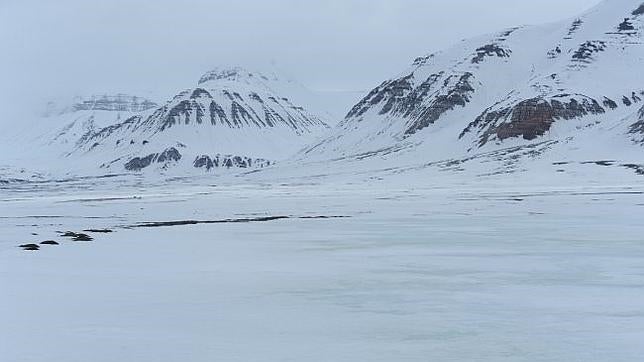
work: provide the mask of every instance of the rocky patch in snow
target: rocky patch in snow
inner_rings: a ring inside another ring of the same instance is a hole
[[[644,143],[644,106],[637,112],[637,121],[629,126],[629,133],[633,136],[635,141]]]
[[[271,161],[260,158],[252,158],[244,156],[224,155],[217,154],[212,157],[207,155],[198,156],[193,163],[194,168],[203,168],[208,171],[214,168],[262,168],[272,165]]]
[[[72,111],[91,110],[119,111],[122,112],[140,112],[159,106],[155,103],[142,97],[126,95],[124,94],[119,94],[115,95],[101,95],[93,96],[88,99],[83,99],[72,106]]]
[[[47,240],[40,243],[42,245],[60,245],[59,243],[53,240]]]
[[[164,166],[173,161],[176,162],[181,160],[182,156],[176,148],[171,147],[160,153],[155,153],[142,157],[137,157],[133,158],[124,165],[125,169],[129,171],[140,171],[155,162],[164,165]]]
[[[471,62],[475,64],[480,64],[485,58],[489,57],[508,58],[512,53],[512,51],[497,44],[488,44],[476,49],[476,55],[472,58]]]
[[[80,233],[71,231],[66,231],[68,232],[61,233],[61,237],[65,237],[70,238],[74,241],[93,241],[93,237],[89,235],[84,233]]]
[[[478,145],[484,145],[492,138],[500,140],[515,137],[522,137],[526,140],[533,140],[545,134],[556,120],[568,120],[582,117],[591,114],[601,114],[606,112],[596,100],[585,96],[577,95],[576,98],[569,95],[560,95],[549,99],[535,98],[522,101],[513,106],[494,110],[489,108],[482,114],[461,133],[461,138],[468,132],[476,128],[483,131]]]

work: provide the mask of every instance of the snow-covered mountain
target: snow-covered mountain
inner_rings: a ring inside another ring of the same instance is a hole
[[[467,159],[475,155],[519,147],[537,148],[527,154],[532,156],[554,150],[558,157],[617,157],[619,152],[639,155],[643,149],[634,143],[644,138],[643,115],[639,105],[644,98],[644,3],[640,0],[607,0],[576,18],[553,24],[512,28],[490,35],[464,41],[444,51],[417,58],[409,68],[397,76],[380,84],[351,109],[344,120],[323,140],[307,148],[300,156],[308,160],[349,159],[355,160],[375,157],[400,162],[405,159],[415,163],[452,159]]]
[[[72,103],[59,103],[49,102],[42,118],[37,120],[37,124],[29,125],[28,132],[37,135],[38,143],[50,146],[58,146],[62,150],[72,147],[82,138],[112,124],[118,123],[139,113],[157,107],[156,103],[144,97],[122,94],[110,95],[106,94],[87,97],[75,97]]]
[[[143,97],[124,94],[102,94],[85,97],[77,96],[70,99],[63,98],[48,102],[44,109],[38,110],[37,101],[31,102],[34,108],[27,108],[18,116],[10,116],[11,122],[6,122],[5,127],[0,135],[0,139],[4,146],[3,161],[21,167],[30,166],[45,169],[56,163],[56,157],[67,153],[75,147],[80,139],[101,129],[112,124],[119,123],[137,114],[159,106],[153,101]]]
[[[312,114],[303,107],[287,98],[287,94],[293,94],[297,88],[292,82],[284,82],[274,75],[270,76],[236,67],[216,69],[205,74],[198,81],[196,87],[182,91],[160,107],[147,102],[129,108],[106,102],[83,102],[74,106],[72,114],[80,117],[49,136],[53,143],[62,138],[65,144],[73,144],[65,150],[64,155],[87,167],[93,166],[112,171],[139,171],[145,169],[165,169],[179,165],[181,169],[197,169],[210,170],[217,167],[232,168],[264,167],[291,155],[328,128],[322,117]],[[102,122],[101,127],[96,126],[96,111],[113,112],[122,108],[135,113],[117,122]],[[84,112],[93,112],[89,118]]]
[[[88,97],[75,97],[71,104],[61,104],[54,102],[49,102],[43,116],[52,116],[80,111],[101,111],[124,112],[140,112],[158,106],[155,102],[143,97],[124,94],[115,94],[113,95],[106,94],[94,95]]]
[[[417,58],[406,70],[376,87],[350,109],[342,122],[329,131],[327,119],[308,91],[298,84],[269,72],[261,73],[237,67],[218,68],[202,75],[194,87],[181,92],[161,106],[142,98],[121,95],[92,97],[62,108],[51,107],[47,123],[58,125],[46,132],[36,132],[29,126],[26,133],[40,135],[39,143],[54,147],[45,152],[62,155],[67,162],[45,162],[85,171],[115,172],[148,170],[211,171],[220,168],[254,168],[288,160],[288,169],[299,175],[357,172],[361,170],[397,170],[431,166],[459,172],[469,165],[481,175],[494,175],[538,168],[539,163],[559,172],[565,164],[613,165],[637,171],[644,169],[641,156],[644,145],[644,72],[639,71],[644,64],[644,3],[640,0],[607,0],[577,17],[560,22],[538,26],[523,26],[464,41],[444,51]],[[316,164],[320,169],[310,168],[304,164]],[[343,165],[328,161],[349,161]]]

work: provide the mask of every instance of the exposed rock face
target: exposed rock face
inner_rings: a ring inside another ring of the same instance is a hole
[[[401,105],[401,109],[405,109],[404,116],[413,120],[405,131],[405,135],[411,135],[425,128],[439,120],[442,115],[458,107],[465,107],[470,100],[470,96],[475,90],[472,84],[473,74],[468,72],[456,77],[448,77],[443,84],[443,88],[432,100],[428,105],[418,104],[414,98]],[[418,98],[424,98],[427,94],[431,86],[424,83],[416,90],[419,91]],[[450,85],[454,79],[458,79],[454,85]],[[412,97],[416,97],[415,93]]]
[[[497,44],[489,44],[476,49],[476,54],[474,58],[470,61],[475,64],[479,64],[487,57],[493,57],[495,56],[501,58],[505,58],[510,57],[512,52],[510,49],[506,49],[502,47]]]
[[[172,147],[163,151],[158,157],[156,161],[159,163],[164,163],[170,161],[179,161],[182,157],[182,156],[176,148]]]
[[[572,36],[580,29],[583,24],[583,20],[579,19],[575,19],[568,30],[567,37],[566,35],[565,39],[572,39]]]
[[[104,95],[94,96],[72,106],[73,111],[86,110],[101,110],[110,111],[133,112],[140,112],[159,106],[155,103],[142,97],[133,96],[122,94],[115,95]]]
[[[634,31],[635,29],[635,28],[631,22],[630,23],[629,18],[625,18],[623,22],[619,24],[618,29],[618,31],[622,32],[627,31]]]
[[[263,168],[271,165],[271,161],[259,158],[252,158],[244,156],[224,155],[218,154],[212,157],[207,155],[203,155],[196,158],[193,164],[195,168],[204,168],[207,170],[214,168]]]
[[[413,74],[384,83],[374,89],[364,98],[350,110],[346,117],[348,118],[359,117],[363,115],[373,107],[382,104],[379,114],[385,114],[391,110],[395,104],[396,104],[406,96],[413,88],[411,80],[413,78]]]
[[[82,133],[69,155],[93,155],[100,158],[98,164],[101,169],[124,168],[129,171],[139,171],[158,164],[164,169],[174,164],[188,163],[188,167],[192,166],[192,160],[201,155],[224,155],[253,154],[256,158],[230,156],[228,161],[225,156],[211,157],[212,167],[207,159],[196,162],[198,168],[227,167],[254,167],[268,164],[268,160],[280,160],[291,156],[330,127],[323,121],[324,117],[307,111],[304,107],[289,100],[286,95],[296,98],[307,91],[293,82],[238,68],[223,68],[203,74],[196,87],[179,92],[165,104],[134,115],[127,115],[125,120],[89,128]]]
[[[93,239],[91,236],[84,233],[72,232],[73,231],[68,231],[64,233],[61,233],[61,237],[66,237],[70,238],[74,241],[93,241]]]
[[[193,163],[194,168],[206,168],[206,170],[210,170],[211,169],[215,166],[210,156],[209,156],[203,155],[205,156],[198,156]]]
[[[579,95],[575,97],[564,94],[549,99],[539,98],[534,98],[522,101],[513,106],[498,109],[490,108],[482,114],[461,133],[460,138],[470,131],[477,129],[482,130],[478,145],[483,146],[492,138],[500,140],[516,137],[521,137],[527,140],[533,140],[545,134],[556,120],[568,120],[585,116],[591,114],[601,114],[606,112],[595,99]]]
[[[409,120],[403,135],[411,135],[434,123],[445,113],[457,107],[463,107],[469,102],[471,94],[475,91],[473,84],[473,74],[469,72],[447,76],[443,73],[433,74],[417,86],[412,84],[413,74],[385,83],[373,90],[349,112],[345,121],[363,116],[370,110],[379,107],[378,114],[403,117]]]
[[[624,96],[622,99],[623,104],[628,107],[632,105],[633,103],[628,97]]]
[[[207,90],[196,88],[188,99],[182,99],[158,110],[145,122],[149,124],[154,122],[159,124],[159,131],[164,131],[174,126],[180,125],[201,124],[208,123],[214,126],[221,125],[231,128],[239,128],[254,127],[259,128],[284,126],[292,129],[297,132],[308,133],[310,129],[327,127],[319,118],[306,113],[302,107],[295,106],[287,99],[268,96],[261,96],[255,92],[251,92],[244,94],[222,90],[216,100]]]
[[[638,112],[638,121],[632,124],[629,128],[629,133],[635,135],[639,136],[642,138],[640,139],[635,139],[638,141],[644,140],[644,107],[642,107]]]
[[[161,153],[156,153],[150,154],[144,157],[137,157],[133,158],[124,165],[125,169],[129,171],[139,171],[149,166],[154,162],[162,164],[166,164],[172,161],[178,161],[183,157],[176,148],[172,147],[165,150]]]
[[[606,41],[587,41],[581,45],[575,52],[572,56],[573,60],[586,63],[590,62],[595,54],[605,51],[606,47]]]
[[[643,14],[644,14],[644,3],[642,3],[639,7],[632,12],[632,15],[635,16],[639,16]]]
[[[602,102],[604,106],[612,110],[617,109],[618,107],[617,103],[611,99],[607,97],[604,97],[603,102]]]
[[[608,123],[629,117],[633,113],[628,108],[641,102],[644,97],[644,72],[640,72],[644,55],[644,3],[640,0],[605,0],[573,20],[540,26],[514,28],[490,35],[462,41],[442,51],[416,58],[408,68],[378,86],[352,108],[335,132],[304,150],[301,154],[311,158],[341,160],[353,158],[386,157],[392,153],[411,154],[415,149],[424,153],[417,158],[443,156],[451,150],[456,153],[486,152],[504,146],[505,139],[514,144],[529,143],[547,134],[552,141],[571,143],[596,134],[590,131],[601,123],[611,132],[620,132],[623,137],[627,123],[608,127]],[[562,123],[556,133],[552,132],[554,123]]]
[[[253,73],[237,68],[209,72],[200,78],[199,87],[181,92],[165,105],[158,108],[148,116],[128,119],[124,124],[117,124],[93,133],[84,139],[82,143],[87,144],[93,140],[108,137],[126,126],[133,132],[143,131],[154,134],[165,132],[174,127],[198,125],[232,128],[236,129],[243,128],[287,128],[297,135],[306,134],[329,128],[322,119],[306,111],[303,107],[295,105],[287,98],[278,96],[262,82],[270,79],[258,73]]]
[[[126,170],[131,171],[139,171],[149,166],[156,158],[159,154],[151,154],[144,157],[136,157],[127,162],[124,166]]]

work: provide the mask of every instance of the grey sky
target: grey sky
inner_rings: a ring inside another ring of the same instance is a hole
[[[284,0],[228,0],[224,1],[128,0],[100,1],[76,0],[0,0],[1,94],[3,101],[10,101],[30,94],[40,97],[108,91],[128,91],[133,94],[155,89],[161,96],[193,85],[201,73],[214,66],[236,64],[254,67],[272,62],[308,87],[316,89],[367,89],[402,69],[415,57],[445,47],[461,39],[515,25],[541,23],[570,17],[596,4],[599,0],[544,0],[534,1],[512,0],[330,0],[306,1]]]

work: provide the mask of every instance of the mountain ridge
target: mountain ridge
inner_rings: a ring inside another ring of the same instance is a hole
[[[304,160],[346,158],[369,154],[382,156],[389,149],[407,150],[418,147],[420,153],[435,155],[439,157],[454,157],[521,144],[561,138],[565,132],[567,137],[575,137],[575,131],[567,128],[582,128],[633,117],[634,107],[644,99],[644,74],[632,70],[640,66],[643,58],[642,35],[644,29],[643,2],[630,0],[618,0],[603,2],[573,19],[544,25],[516,27],[463,41],[445,50],[416,58],[407,70],[377,86],[350,110],[345,118],[327,138],[309,147],[299,155]],[[626,135],[626,128],[622,127],[621,132]]]

